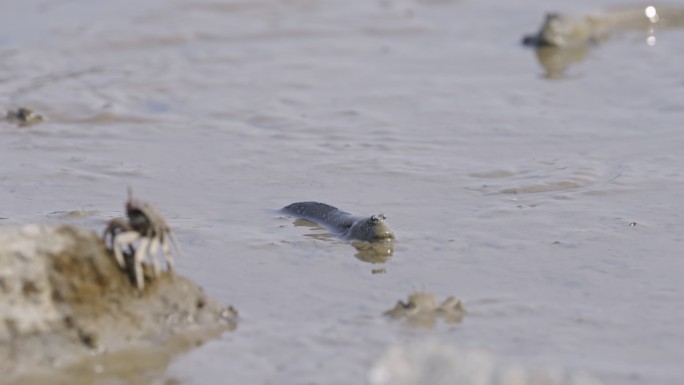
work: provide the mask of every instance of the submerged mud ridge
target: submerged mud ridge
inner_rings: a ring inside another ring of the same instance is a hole
[[[172,344],[164,350],[164,355],[170,356],[219,333],[236,327],[237,312],[231,307],[226,307],[209,298],[200,288],[185,278],[166,272],[156,279],[151,281],[143,292],[139,292],[109,254],[100,238],[92,231],[69,226],[26,225],[19,227],[0,227],[0,371],[6,374],[0,383],[19,381],[28,373],[34,376],[61,368],[78,366],[79,362],[99,355],[103,356],[112,355],[127,349],[136,348],[138,357],[145,351],[154,352],[154,348],[185,335],[192,335],[190,344]]]

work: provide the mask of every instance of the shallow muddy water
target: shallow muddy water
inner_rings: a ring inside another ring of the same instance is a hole
[[[605,384],[681,384],[684,380],[683,236],[684,160],[684,29],[658,30],[654,46],[646,44],[648,33],[627,32],[582,52],[568,67],[549,74],[532,50],[520,46],[522,36],[536,31],[547,11],[583,12],[616,2],[397,0],[347,2],[341,0],[239,1],[16,1],[0,18],[0,108],[32,107],[48,120],[28,128],[0,121],[0,224],[43,222],[75,223],[101,231],[108,219],[122,214],[128,184],[137,196],[156,203],[175,231],[186,254],[177,261],[179,272],[201,284],[211,295],[241,311],[239,329],[174,360],[164,375],[150,383],[361,384],[377,380],[372,368],[390,347],[431,340],[465,351],[485,351],[498,363],[536,370],[582,372]],[[397,238],[391,258],[374,264],[355,257],[356,248],[317,229],[298,225],[275,211],[293,201],[325,201],[359,216],[384,212]],[[381,317],[400,300],[417,290],[462,298],[468,313],[461,324],[438,323],[433,329],[416,328]]]

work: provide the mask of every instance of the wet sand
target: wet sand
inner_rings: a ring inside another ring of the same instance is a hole
[[[684,132],[683,30],[657,31],[656,45],[648,46],[644,33],[624,33],[590,50],[558,78],[550,79],[534,52],[519,45],[523,35],[535,31],[547,11],[584,12],[614,2],[580,2],[423,0],[350,2],[336,0],[250,1],[38,2],[18,2],[0,16],[0,106],[5,109],[32,107],[47,121],[27,128],[0,121],[0,225],[40,222],[80,224],[100,231],[109,219],[122,214],[127,186],[160,208],[177,235],[187,257],[176,261],[180,272],[204,286],[211,296],[241,309],[240,329],[173,361],[166,372],[150,382],[281,384],[364,384],[378,358],[392,345],[432,339],[466,350],[485,350],[501,361],[532,369],[551,368],[590,373],[605,384],[678,384],[684,381],[684,321],[681,250],[684,218],[680,212],[684,182]],[[397,237],[392,257],[376,265],[354,257],[356,248],[317,229],[302,227],[273,211],[290,203],[310,200],[327,202],[361,216],[384,212]],[[417,289],[462,299],[469,313],[460,324],[418,330],[383,318],[381,313]]]

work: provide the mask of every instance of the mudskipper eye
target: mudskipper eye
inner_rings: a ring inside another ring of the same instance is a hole
[[[372,220],[370,221],[377,222],[379,220],[378,216],[374,215],[372,215],[370,219]]]

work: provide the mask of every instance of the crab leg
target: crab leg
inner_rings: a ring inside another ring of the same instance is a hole
[[[140,245],[136,251],[134,259],[134,266],[136,282],[138,288],[141,292],[144,288],[144,284],[143,263],[148,252],[150,239],[142,236],[142,240]]]
[[[152,263],[154,276],[157,277],[160,275],[160,269],[159,264],[157,259],[157,255],[159,251],[160,245],[160,241],[158,237],[154,237],[150,239],[149,248],[149,255]]]
[[[169,238],[174,236],[170,233],[168,233],[169,237],[164,238],[162,241],[162,249],[165,260],[167,264],[167,267],[169,271],[173,271],[174,269],[174,262],[173,257],[171,253]],[[174,239],[176,238],[171,238]]]
[[[122,251],[122,247],[129,245],[134,242],[142,236],[139,233],[134,231],[125,231],[127,232],[120,233],[113,238],[113,244],[114,254],[118,264],[121,268],[125,268],[125,263]]]

